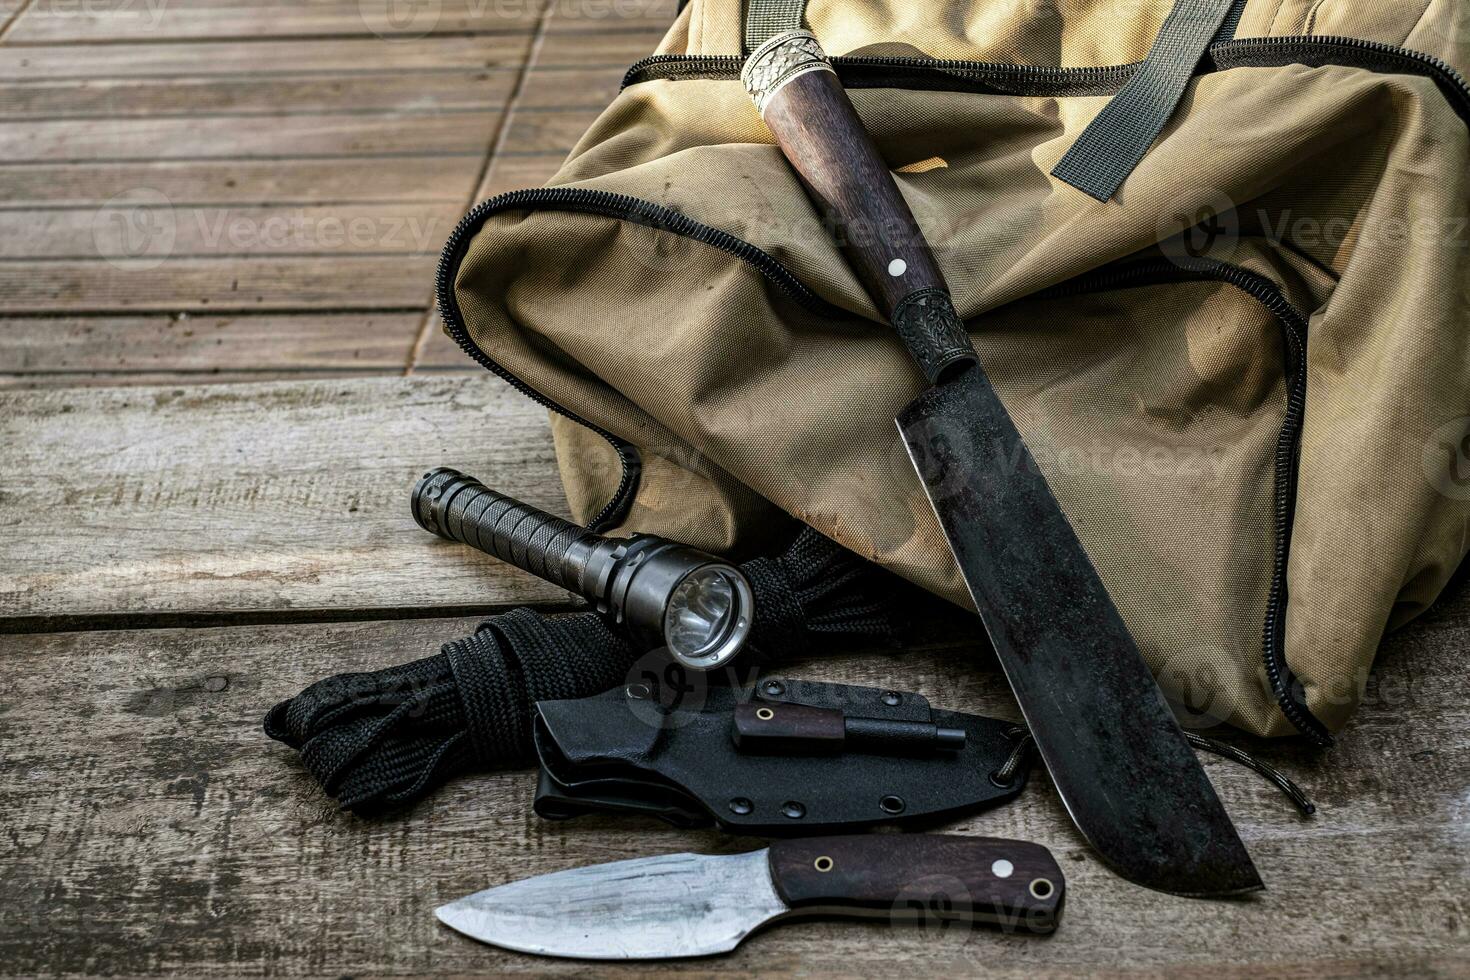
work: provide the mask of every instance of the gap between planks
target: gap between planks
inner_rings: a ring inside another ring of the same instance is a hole
[[[510,130],[510,121],[516,114],[519,101],[531,71],[538,59],[544,43],[551,7],[541,13],[525,62],[515,80],[494,134],[463,210],[467,212],[481,199],[481,194],[496,160],[503,150]],[[431,328],[439,320],[436,316],[436,292],[432,292],[403,371],[405,376],[412,375],[428,342]]]
[[[7,12],[0,24],[0,43],[5,43],[8,35],[15,24],[31,5],[34,0],[18,0],[15,6]]]

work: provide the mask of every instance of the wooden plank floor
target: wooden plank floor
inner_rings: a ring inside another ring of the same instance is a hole
[[[432,272],[442,242],[472,203],[504,190],[539,185],[553,173],[573,141],[610,99],[627,64],[651,51],[673,17],[673,0],[650,0],[589,16],[582,5],[455,0],[404,6],[414,17],[389,18],[391,0],[207,0],[185,3],[131,0],[97,4],[14,0],[0,9],[0,386],[11,388],[412,374],[416,369],[468,371],[474,366],[439,338],[431,302]]]
[[[577,5],[441,0],[389,21],[386,0],[117,0],[111,4],[0,0],[0,753],[0,975],[274,976],[718,973],[830,975],[1470,976],[1470,690],[1462,653],[1470,639],[1470,591],[1460,585],[1433,615],[1389,642],[1360,716],[1333,751],[1319,756],[1287,743],[1249,745],[1303,782],[1322,810],[1304,821],[1267,785],[1225,761],[1204,760],[1271,887],[1253,901],[1200,904],[1127,886],[1097,864],[1041,776],[1016,803],[949,829],[1043,841],[1064,863],[1071,891],[1063,930],[1045,941],[987,932],[936,934],[872,923],[794,923],[754,938],[729,958],[631,968],[544,961],[484,948],[437,925],[434,905],[491,883],[579,864],[689,848],[734,851],[756,842],[610,817],[549,824],[530,815],[531,775],[500,772],[457,782],[397,819],[359,820],[328,806],[291,753],[260,734],[263,711],[323,675],[417,659],[472,628],[477,616],[519,604],[566,605],[564,593],[418,531],[406,513],[407,488],[426,465],[458,464],[547,509],[564,509],[544,414],[468,362],[439,333],[429,294],[437,246],[474,200],[542,182],[615,90],[623,68],[652,49],[672,16],[672,2],[642,4],[620,19],[577,17]],[[1004,682],[970,650],[797,663],[792,674],[921,690],[946,707],[1015,717]],[[350,222],[373,233],[341,241],[329,231]]]
[[[495,882],[580,864],[685,849],[734,851],[757,843],[708,832],[674,832],[651,820],[584,818],[568,823],[542,822],[528,813],[535,780],[525,772],[461,779],[400,818],[368,821],[343,815],[325,802],[289,751],[262,739],[262,710],[325,674],[417,659],[472,628],[474,619],[69,633],[0,637],[0,691],[7,763],[0,790],[6,832],[0,843],[10,901],[0,905],[0,961],[17,974],[364,975],[535,973],[639,975],[691,967],[702,973],[1025,977],[1091,973],[1226,977],[1463,976],[1470,965],[1465,955],[1470,696],[1461,657],[1470,636],[1470,602],[1462,597],[1386,650],[1362,718],[1320,763],[1279,744],[1262,751],[1310,788],[1322,811],[1302,820],[1273,789],[1235,765],[1206,756],[1204,762],[1270,885],[1257,899],[1214,903],[1168,898],[1121,882],[1095,861],[1042,777],[1014,803],[947,829],[1043,841],[1055,851],[1069,879],[1068,907],[1062,930],[1045,940],[987,932],[946,936],[877,923],[794,923],[755,937],[727,958],[631,968],[544,961],[483,947],[438,926],[430,913],[437,904]],[[792,675],[919,689],[945,706],[1015,717],[1003,679],[953,651],[794,664]]]

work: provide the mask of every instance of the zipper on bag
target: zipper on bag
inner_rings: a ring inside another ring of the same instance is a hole
[[[1046,97],[1100,96],[1115,94],[1135,73],[1142,62],[1100,67],[1054,67],[917,57],[835,56],[830,61],[846,88],[899,88],[917,91],[949,91]],[[1405,74],[1431,78],[1462,119],[1470,126],[1470,85],[1452,65],[1432,55],[1385,43],[1341,36],[1309,36],[1305,37],[1258,37],[1212,43],[1195,76],[1238,68],[1336,65],[1389,74]],[[624,75],[622,88],[657,80],[737,80],[744,60],[740,56],[656,55],[637,61]]]

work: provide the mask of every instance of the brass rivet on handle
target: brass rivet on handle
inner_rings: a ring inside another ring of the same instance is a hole
[[[834,866],[833,859],[829,856],[824,855],[816,858],[813,865],[816,871],[824,873],[831,871]]]
[[[1053,892],[1054,888],[1053,884],[1049,879],[1043,878],[1039,878],[1031,881],[1029,887],[1030,894],[1035,898],[1043,900],[1049,897]]]
[[[757,718],[764,721],[774,719],[774,712],[769,708],[759,708],[755,713]]]

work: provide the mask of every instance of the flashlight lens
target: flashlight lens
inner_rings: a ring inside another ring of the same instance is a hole
[[[711,652],[725,641],[740,613],[735,584],[727,573],[718,567],[703,567],[688,575],[672,592],[666,614],[666,639],[672,652],[682,658],[695,658]]]

